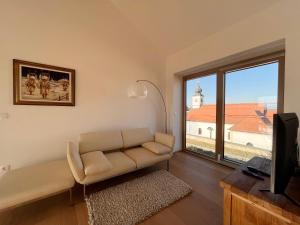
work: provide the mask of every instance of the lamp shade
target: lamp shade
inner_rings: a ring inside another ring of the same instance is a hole
[[[136,82],[136,83],[130,86],[127,91],[128,97],[133,98],[146,98],[147,96],[148,91],[146,86],[142,83],[140,82]]]

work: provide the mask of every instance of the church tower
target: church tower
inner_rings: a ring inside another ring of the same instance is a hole
[[[203,105],[203,101],[204,95],[202,94],[202,90],[199,84],[198,83],[196,89],[195,87],[195,92],[193,96],[192,97],[192,108],[195,109],[199,108]]]

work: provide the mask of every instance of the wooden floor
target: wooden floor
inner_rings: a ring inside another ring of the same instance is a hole
[[[156,214],[140,224],[143,225],[222,225],[222,214],[223,194],[219,185],[219,181],[233,171],[228,168],[200,158],[178,151],[170,161],[170,172],[192,186],[193,192],[189,195]],[[76,186],[74,192],[74,206],[69,205],[68,193],[63,194],[36,202],[32,204],[1,213],[0,216],[0,225],[88,225],[88,218],[86,205],[82,197],[82,191],[81,186]],[[96,191],[104,188],[113,185],[132,179],[136,177],[150,172],[160,167],[165,167],[165,163],[153,168],[149,168],[116,178],[97,184],[88,187],[88,193]]]

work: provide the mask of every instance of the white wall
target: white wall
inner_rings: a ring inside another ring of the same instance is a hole
[[[252,133],[248,132],[231,131],[229,129],[234,125],[230,124],[225,124],[225,130],[224,139],[226,142],[239,144],[244,145],[248,143],[252,143],[254,147],[259,148],[270,150],[272,149],[272,134],[267,135],[265,134]],[[186,133],[190,135],[198,136],[208,138],[210,138],[210,132],[208,128],[210,127],[213,128],[212,137],[211,136],[212,139],[216,139],[216,124],[214,123],[203,122],[191,121],[187,121],[186,124]],[[202,129],[202,133],[200,136],[198,132],[200,127]],[[228,134],[230,132],[230,141],[228,138]]]
[[[0,113],[9,112],[10,119],[0,121],[0,165],[10,164],[15,168],[47,160],[65,157],[67,140],[77,140],[78,133],[99,130],[117,129],[135,127],[150,127],[152,131],[163,129],[163,119],[162,104],[153,89],[149,91],[149,98],[141,101],[127,98],[127,87],[137,79],[149,79],[163,88],[165,84],[164,73],[164,61],[159,52],[139,34],[112,5],[109,1],[51,0],[2,0],[0,8],[0,25],[1,29],[0,42]],[[13,106],[13,85],[12,62],[13,58],[76,69],[76,107],[37,106]]]
[[[175,54],[168,57],[167,62],[167,99],[170,112],[173,116],[173,119],[169,125],[171,129],[176,136],[176,150],[181,149],[181,135],[182,131],[181,122],[181,84],[180,86],[181,79],[173,74],[217,60],[263,45],[285,38],[286,52],[285,87],[285,102],[284,107],[286,112],[296,112],[300,117],[300,105],[299,101],[300,95],[299,89],[300,79],[299,67],[300,53],[300,31],[299,27],[300,15],[299,11],[300,7],[300,0],[283,0],[278,3],[273,5],[265,10],[210,36],[183,50]]]
[[[272,134],[261,134],[244,132],[232,131],[231,134],[231,139],[229,142],[238,144],[245,145],[248,143],[252,143],[253,145],[253,147],[258,148],[265,149],[271,151],[272,149]]]
[[[191,121],[187,121],[186,124],[186,133],[192,135],[198,136],[215,139],[216,137],[216,124],[214,123],[203,122]],[[202,133],[200,136],[198,132],[199,130],[200,127],[202,129]],[[209,131],[208,127],[213,128],[213,130],[212,132]],[[210,135],[211,132],[211,136]]]

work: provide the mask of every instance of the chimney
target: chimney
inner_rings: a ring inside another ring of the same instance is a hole
[[[265,104],[263,114],[265,118],[267,114],[267,106]]]

